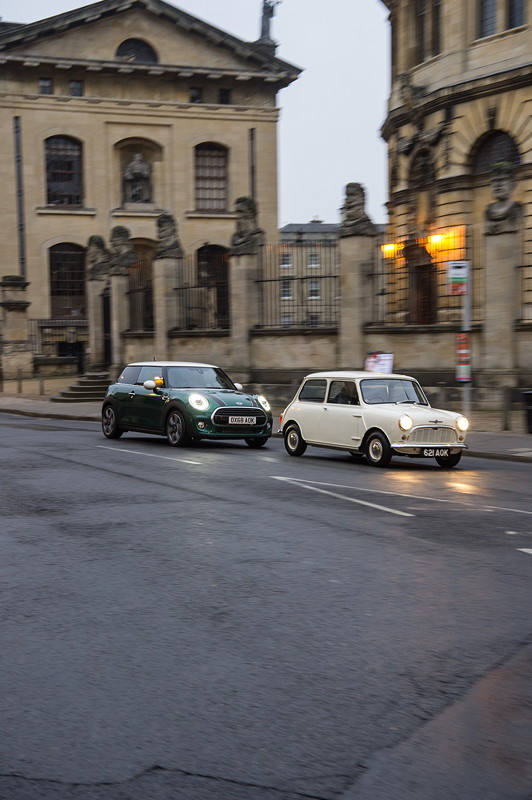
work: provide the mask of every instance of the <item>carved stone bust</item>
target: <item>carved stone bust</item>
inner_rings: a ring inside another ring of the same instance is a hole
[[[130,239],[130,233],[128,229],[123,226],[115,226],[112,230],[110,240],[111,250],[110,273],[116,275],[127,274],[127,267],[139,260],[136,254]]]
[[[365,191],[363,186],[358,183],[349,183],[346,187],[346,195],[344,204],[342,208],[342,221],[340,225],[339,232],[340,237],[355,236],[375,236],[377,232],[375,226],[365,211]]]
[[[491,182],[494,201],[487,206],[485,214],[486,223],[484,232],[488,235],[495,235],[510,232],[515,232],[520,229],[522,221],[522,207],[520,203],[511,199],[514,186],[513,175],[513,168],[510,163],[503,162],[493,165]]]
[[[124,187],[124,202],[129,203],[148,203],[152,201],[151,180],[151,166],[143,160],[142,154],[136,153],[133,159],[125,168],[123,177]]]
[[[260,246],[264,243],[264,231],[258,227],[257,216],[257,208],[255,200],[250,197],[244,196],[237,199],[235,205],[235,211],[237,215],[236,226],[236,230],[231,239],[231,252],[236,255],[249,254],[255,254]]]
[[[98,235],[93,235],[88,239],[87,250],[87,275],[88,279],[97,279],[109,274],[111,255],[110,251],[106,248],[103,237]]]
[[[178,236],[177,223],[174,216],[169,213],[161,213],[157,219],[158,243],[154,257],[155,259],[168,258],[183,258],[183,251]]]

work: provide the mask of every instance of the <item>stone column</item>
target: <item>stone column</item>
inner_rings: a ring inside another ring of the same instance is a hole
[[[104,353],[104,338],[103,315],[102,298],[101,296],[106,284],[106,280],[105,276],[97,276],[88,278],[86,286],[87,294],[87,316],[89,339],[89,356],[88,361],[91,368],[98,369],[102,368],[105,360]]]
[[[154,330],[154,351],[158,359],[169,360],[169,346],[168,331],[173,327],[182,325],[182,314],[180,314],[182,307],[175,289],[182,285],[184,268],[183,263],[183,258],[157,258],[153,263],[153,292]]]
[[[2,329],[2,340],[0,354],[0,365],[4,377],[17,377],[19,373],[24,377],[31,376],[33,372],[33,355],[29,338],[27,312],[30,302],[25,300],[25,293],[29,282],[18,276],[4,276],[0,282],[0,306],[3,318]]]
[[[232,371],[238,373],[240,379],[244,382],[249,382],[251,365],[250,331],[258,321],[258,311],[259,305],[257,280],[260,268],[260,251],[250,254],[232,255],[229,262],[230,307],[231,311],[231,337]]]
[[[515,385],[516,356],[515,321],[518,316],[518,270],[521,254],[521,237],[519,232],[507,232],[494,236],[486,236],[485,259],[485,314],[482,341],[482,373],[486,379],[491,373],[491,378],[488,382],[492,385]]]
[[[111,371],[117,373],[123,368],[125,361],[125,350],[122,336],[123,332],[129,328],[129,301],[128,294],[129,280],[128,275],[121,272],[117,272],[110,275],[111,299],[111,344],[112,348],[111,361]]]

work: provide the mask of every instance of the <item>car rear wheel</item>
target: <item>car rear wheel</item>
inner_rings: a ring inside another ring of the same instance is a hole
[[[375,432],[368,437],[365,449],[365,454],[368,461],[372,466],[379,467],[386,467],[390,463],[392,455],[391,449],[384,435],[378,432]]]
[[[106,405],[102,411],[102,430],[105,437],[109,439],[116,439],[120,438],[123,432],[118,425],[116,413],[114,409],[111,405]]]
[[[305,452],[307,445],[305,441],[302,437],[298,426],[294,424],[295,425],[289,425],[284,434],[284,440],[285,448],[289,455],[294,456],[300,456]]]
[[[172,409],[169,413],[166,419],[165,430],[167,440],[170,445],[175,447],[184,446],[189,441],[186,431],[186,426],[184,417],[181,412],[176,409]]]
[[[459,453],[450,454],[447,456],[435,456],[437,462],[440,467],[449,469],[454,467],[460,462],[462,455],[462,451],[457,452]]]
[[[245,441],[248,446],[252,448],[259,448],[265,445],[268,440],[268,437],[245,437]]]

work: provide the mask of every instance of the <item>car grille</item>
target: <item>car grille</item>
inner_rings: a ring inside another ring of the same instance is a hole
[[[264,410],[257,407],[249,406],[243,407],[219,407],[212,415],[212,420],[215,425],[226,427],[233,431],[239,426],[229,425],[229,416],[253,416],[256,420],[255,426],[243,426],[248,427],[257,428],[265,425],[267,421],[267,416]]]
[[[457,434],[452,428],[446,427],[418,427],[412,431],[408,438],[408,443],[417,444],[453,444],[457,442]]]

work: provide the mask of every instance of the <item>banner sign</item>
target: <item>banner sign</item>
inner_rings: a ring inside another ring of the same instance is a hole
[[[453,295],[462,295],[467,293],[469,276],[469,261],[449,261],[447,264],[447,274],[448,294]]]

